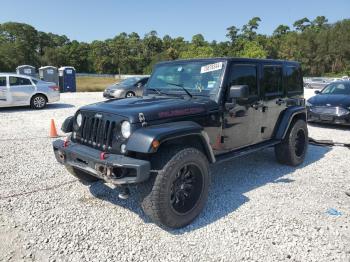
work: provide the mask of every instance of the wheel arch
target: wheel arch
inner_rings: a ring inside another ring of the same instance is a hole
[[[157,153],[159,149],[171,145],[183,145],[196,148],[202,151],[205,155],[210,163],[215,163],[215,157],[209,142],[209,138],[207,134],[199,124],[191,121],[183,121],[181,122],[176,122],[157,125],[139,129],[134,132],[129,139],[126,145],[126,150],[131,151],[136,153],[149,154]],[[152,142],[156,140],[159,141],[159,145],[155,150],[152,146]]]
[[[275,138],[279,140],[280,140],[284,139],[285,135],[286,135],[289,128],[293,123],[299,119],[301,119],[305,121],[306,122],[307,121],[307,117],[306,108],[302,106],[297,106],[295,107],[287,108],[281,116],[279,122],[278,120],[278,125],[275,134]]]
[[[35,93],[31,96],[30,101],[32,101],[32,100],[35,96],[40,95],[44,96],[44,99],[45,97],[47,104],[49,102],[48,97],[45,93],[40,92],[36,92],[38,93]]]

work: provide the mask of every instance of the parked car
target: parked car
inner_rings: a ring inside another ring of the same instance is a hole
[[[329,81],[327,79],[319,78],[313,78],[309,79],[306,83],[305,81],[305,86],[306,88],[315,89],[321,89],[325,87],[325,86],[329,84]]]
[[[344,81],[333,82],[328,85],[321,91],[315,91],[316,95],[310,98],[306,103],[308,112],[308,121],[313,122],[322,122],[339,124],[350,125],[350,81],[346,80],[342,80]]]
[[[25,75],[11,74],[0,74],[0,107],[24,106],[29,105],[34,109],[41,109],[45,107],[47,103],[57,102],[60,98],[59,87],[55,83],[47,82],[41,80],[30,76]]]
[[[58,162],[64,165],[70,173],[84,183],[100,180],[107,181],[120,187],[120,198],[127,198],[130,192],[128,186],[144,182],[152,177],[153,188],[143,201],[142,206],[146,214],[158,224],[173,228],[183,227],[195,219],[205,206],[208,197],[210,181],[209,164],[224,161],[266,148],[274,147],[277,161],[290,166],[297,166],[303,162],[308,148],[308,131],[306,123],[306,110],[303,95],[304,91],[300,63],[291,61],[250,59],[238,58],[210,58],[162,62],[156,65],[149,80],[143,97],[105,101],[80,108],[75,114],[64,121],[62,129],[68,136],[67,140],[57,139],[53,144],[54,153]]]
[[[143,89],[149,78],[150,77],[131,77],[119,82],[107,87],[103,94],[104,98],[125,98],[137,96],[142,96],[143,92]]]

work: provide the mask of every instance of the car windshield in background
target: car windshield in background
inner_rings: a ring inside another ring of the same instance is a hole
[[[147,84],[147,88],[151,90],[157,90],[165,94],[173,92],[178,92],[185,93],[184,88],[192,95],[211,96],[214,100],[221,83],[225,66],[224,62],[195,61],[194,62],[167,63],[158,65],[154,70],[152,75]]]
[[[324,94],[342,95],[350,95],[350,85],[346,83],[333,83],[335,84],[331,84],[324,88],[321,93]]]
[[[131,77],[133,78],[128,78],[118,83],[115,84],[126,85],[133,85],[142,78],[135,77]]]

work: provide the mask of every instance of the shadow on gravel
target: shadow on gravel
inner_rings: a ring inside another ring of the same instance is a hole
[[[295,167],[284,166],[277,163],[275,160],[273,149],[270,149],[222,163],[211,166],[212,181],[207,206],[200,215],[193,223],[182,229],[176,230],[168,230],[170,234],[178,235],[193,231],[215,222],[233,212],[250,199],[244,194],[269,183],[282,183],[287,185],[295,180],[283,177],[297,170],[305,167],[323,158],[325,154],[332,149],[328,147],[310,146],[305,162],[301,166]],[[118,189],[113,189],[102,183],[95,183],[90,186],[90,192],[96,197],[116,205],[124,207],[137,214],[147,223],[151,222],[142,211],[140,203],[145,196],[150,192],[152,183],[148,182],[131,188],[131,194],[129,200],[122,200],[118,199]]]
[[[52,104],[48,104],[44,109],[38,110],[32,109],[31,107],[27,106],[10,107],[6,107],[0,108],[0,113],[14,113],[30,111],[36,111],[40,112],[41,111],[53,110],[71,108],[75,107],[75,106],[71,104],[61,103],[54,103]]]

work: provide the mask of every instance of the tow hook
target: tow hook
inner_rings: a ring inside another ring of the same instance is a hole
[[[123,185],[123,186],[120,187],[120,191],[118,195],[119,199],[121,199],[125,200],[129,198],[130,194],[130,190],[128,186]]]

